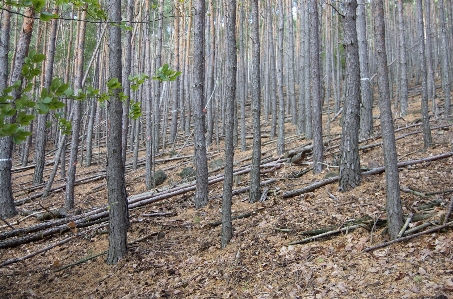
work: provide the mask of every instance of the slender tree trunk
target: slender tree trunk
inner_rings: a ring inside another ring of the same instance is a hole
[[[279,106],[278,121],[278,130],[277,153],[280,155],[284,153],[285,131],[285,102],[283,90],[283,54],[284,56],[283,47],[284,25],[283,0],[278,0],[278,8],[279,12],[278,17],[278,29],[277,62],[277,90]]]
[[[122,144],[123,148],[122,150],[123,162],[126,163],[127,147],[127,141],[129,133],[129,110],[131,93],[130,86],[130,82],[128,79],[131,73],[132,55],[132,30],[126,30],[124,40],[124,58],[123,77],[122,84],[124,91],[124,95],[127,97],[124,103],[123,112],[122,123],[123,127],[122,134]],[[134,0],[127,0],[127,14],[126,18],[128,21],[133,21],[134,11]],[[130,22],[126,25],[131,26]]]
[[[260,122],[261,106],[260,58],[260,42],[259,29],[260,25],[259,18],[259,0],[252,0],[252,12],[251,16],[253,21],[251,29],[252,51],[252,94],[251,98],[252,102],[253,132],[252,159],[252,163],[250,177],[250,202],[255,202],[259,201],[261,196],[260,187],[260,175],[261,153],[261,126]]]
[[[194,40],[193,55],[194,59],[193,64],[193,104],[194,126],[194,144],[195,156],[196,178],[195,206],[197,209],[205,206],[208,200],[208,173],[206,147],[205,132],[205,116],[203,111],[205,103],[204,94],[204,78],[205,74],[204,59],[205,40],[204,36],[205,24],[205,0],[195,0],[194,9]]]
[[[126,187],[125,188],[124,167],[122,152],[122,127],[123,105],[120,98],[120,89],[115,89],[112,96],[107,104],[107,111],[108,115],[107,124],[108,128],[107,143],[107,167],[106,171],[108,195],[109,213],[109,247],[107,257],[107,264],[116,264],[127,252],[127,230],[129,223]],[[110,25],[109,32],[109,79],[116,78],[122,83],[121,48],[121,29],[117,26]],[[109,20],[118,23],[121,21],[121,0],[109,0],[109,10],[108,12]]]
[[[310,77],[313,70],[311,69],[315,67],[314,61],[311,61],[311,49],[314,45],[310,41],[311,35],[310,28],[310,23],[311,19],[317,17],[309,12],[309,0],[304,0],[303,4],[304,14],[303,22],[304,46],[302,51],[304,56],[303,64],[304,70],[304,97],[305,113],[304,117],[305,121],[305,135],[306,139],[313,139],[313,112],[312,110],[313,100],[311,97],[311,77]]]
[[[309,0],[310,26],[310,39],[311,83],[312,118],[313,134],[313,172],[316,174],[321,172],[323,168],[323,152],[322,127],[322,100],[321,96],[320,63],[320,54],[319,37],[318,4],[316,0]]]
[[[360,77],[359,54],[359,47],[356,26],[356,18],[357,0],[346,0],[344,3],[345,13],[343,26],[344,32],[344,43],[346,59],[346,99],[344,104],[342,134],[340,152],[341,157],[340,170],[340,178],[339,183],[341,191],[347,191],[352,189],[359,185],[361,180],[360,173],[360,162],[358,145],[359,129],[360,119],[359,121],[360,105]]]
[[[402,116],[407,115],[408,109],[408,88],[407,69],[406,46],[405,30],[404,17],[404,11],[403,0],[398,0],[397,4],[398,14],[398,26],[399,48],[399,65],[400,69],[399,72],[400,76],[398,85],[399,87],[399,93],[400,111]]]
[[[425,47],[424,25],[423,16],[423,11],[422,0],[416,0],[417,8],[418,32],[421,65],[422,87],[422,97],[421,101],[422,111],[422,120],[423,130],[424,144],[424,148],[430,147],[432,142],[431,131],[429,121],[429,116],[428,97],[429,99],[428,90],[428,75],[426,54]]]
[[[181,81],[179,77],[175,81],[173,87],[173,98],[171,115],[170,138],[169,142],[175,144],[177,132],[178,118],[178,111],[180,108],[180,83]],[[174,66],[175,70],[180,70],[180,34],[179,30],[180,24],[180,12],[179,1],[175,0],[174,3],[175,18],[174,19],[174,31],[175,29],[174,36]]]
[[[15,216],[17,212],[14,204],[14,200],[12,192],[11,169],[12,169],[12,150],[13,148],[12,137],[1,137],[0,140],[0,218],[7,218]],[[33,29],[35,12],[33,8],[29,7],[25,10],[22,30],[16,48],[11,76],[11,83],[23,80],[22,69],[25,59],[28,54]],[[22,90],[15,90],[12,95],[13,99],[15,100],[19,99]],[[2,30],[7,25],[5,20],[2,24]],[[14,122],[14,117],[10,120]]]
[[[364,139],[369,137],[372,133],[373,123],[373,117],[372,113],[373,103],[371,84],[369,75],[368,44],[366,30],[367,26],[366,21],[366,4],[365,0],[358,0],[357,15],[357,31],[358,47],[360,63],[360,88],[361,94],[360,129],[360,138]]]
[[[433,49],[432,39],[431,10],[431,0],[425,0],[425,8],[426,6],[425,15],[425,28],[426,34],[425,38],[426,42],[425,47],[426,65],[427,71],[427,77],[428,99],[432,99],[434,112],[436,115],[436,105],[434,97],[435,93],[434,71],[433,66],[433,54],[432,47]]]
[[[11,17],[10,13],[6,10],[0,11],[1,22],[0,27],[1,25],[0,38],[0,90],[4,90],[6,88],[8,80],[8,58],[10,39],[10,26],[11,28],[10,21]],[[6,5],[6,9],[10,9],[10,5]]]
[[[73,103],[72,131],[70,156],[66,186],[65,208],[70,209],[74,209],[74,189],[78,154],[79,139],[79,135],[81,124],[81,102],[77,100]],[[78,42],[76,52],[75,74],[74,81],[74,90],[76,95],[82,87],[84,56],[84,46],[85,40],[86,22],[82,22],[78,28],[79,29],[78,36]],[[86,10],[82,10],[81,19],[85,20],[86,16]]]
[[[236,94],[237,60],[236,37],[236,0],[229,0],[226,5],[226,64],[226,72],[225,76],[226,82],[226,117],[225,140],[225,158],[224,181],[223,189],[222,212],[222,230],[221,247],[224,248],[229,242],[232,237],[233,232],[231,214],[233,175],[234,146],[233,143],[233,129],[234,123],[233,116]]]
[[[36,132],[40,132],[36,134],[35,145],[35,154],[34,158],[35,164],[33,179],[33,184],[35,185],[43,183],[43,176],[45,160],[45,149],[47,136],[46,132],[46,128],[47,114],[40,114],[38,115]],[[45,66],[44,79],[44,87],[42,88],[49,90],[52,80],[53,75],[56,41],[58,21],[54,19],[52,20],[47,49]],[[55,14],[59,13],[57,7],[53,12]]]
[[[377,65],[378,77],[380,118],[381,128],[383,139],[383,150],[385,167],[386,185],[386,202],[387,218],[390,237],[395,240],[403,224],[402,209],[399,184],[399,176],[397,164],[397,157],[391,106],[388,76],[388,69],[385,39],[385,30],[383,0],[374,0],[373,3],[376,15],[375,34],[375,41]]]
[[[295,125],[298,123],[297,106],[296,102],[295,89],[295,67],[294,69],[295,61],[295,52],[293,15],[293,8],[292,1],[288,0],[286,5],[287,7],[286,13],[288,21],[288,66],[288,80],[287,93],[288,103],[290,103],[291,107],[292,124]]]
[[[276,62],[274,40],[273,31],[272,12],[272,8],[270,0],[268,0],[267,18],[268,34],[268,40],[269,62],[269,74],[268,72],[269,80],[270,102],[270,113],[272,114],[272,118],[271,129],[270,134],[271,138],[274,138],[276,134],[277,120],[277,106],[276,83]]]
[[[442,77],[442,86],[445,96],[445,111],[444,116],[448,118],[451,113],[451,93],[449,67],[449,59],[450,54],[448,49],[447,30],[446,24],[447,20],[445,16],[445,9],[443,0],[438,0],[439,12],[440,31],[441,47],[441,55]]]

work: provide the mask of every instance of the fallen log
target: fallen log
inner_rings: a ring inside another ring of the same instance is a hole
[[[339,176],[334,176],[336,177],[329,178],[312,184],[306,187],[292,191],[288,191],[283,193],[283,198],[287,198],[297,196],[307,192],[310,192],[317,189],[321,187],[335,182],[339,180]],[[410,160],[398,163],[398,168],[404,167],[408,166],[437,160],[447,158],[453,156],[453,152],[450,152],[439,155],[415,160]],[[362,175],[371,175],[380,174],[385,172],[385,167],[378,167],[362,173]]]
[[[398,242],[403,242],[422,235],[432,233],[451,226],[453,225],[453,221],[442,225],[437,226],[428,230],[415,234],[399,238],[386,242],[370,247],[366,248],[362,251],[367,252],[368,252],[385,247]]]
[[[85,227],[97,223],[108,220],[108,210],[106,206],[104,206],[80,215],[75,216],[64,219],[60,219],[32,226],[5,232],[0,234],[0,240],[6,240],[1,242],[0,243],[0,248],[5,248],[17,246],[22,244],[40,240],[58,233],[63,233],[70,230],[69,223],[73,222],[78,227]],[[192,184],[183,188],[179,187],[173,189],[168,192],[151,194],[148,192],[141,196],[140,195],[131,197],[128,200],[129,209],[137,208],[175,196],[184,194],[191,191],[195,191],[196,185]],[[208,184],[213,184],[222,181],[224,178],[222,174],[208,181]],[[249,168],[234,172],[235,175],[250,172],[250,168]],[[270,163],[260,166],[264,168],[269,167],[275,167],[276,163]],[[13,237],[20,236],[22,237],[13,238]]]

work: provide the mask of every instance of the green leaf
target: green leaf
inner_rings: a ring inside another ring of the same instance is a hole
[[[49,108],[48,105],[42,103],[38,103],[37,106],[37,110],[39,114],[47,114],[49,112]]]
[[[56,95],[59,96],[63,95],[68,90],[69,86],[69,84],[61,84],[55,92]]]
[[[17,116],[16,121],[17,123],[23,126],[29,125],[31,122],[35,117],[34,115],[23,113],[25,112],[19,112]]]
[[[48,12],[44,12],[46,11],[42,12],[41,12],[40,16],[40,20],[46,22],[51,20],[55,18],[58,18],[58,15]]]
[[[14,124],[5,124],[2,129],[3,129],[3,131],[6,136],[10,136],[14,134],[17,130],[19,126],[17,123],[12,123]]]
[[[62,83],[60,78],[54,78],[51,83],[51,90],[55,91],[56,90],[60,87]]]
[[[109,89],[110,90],[119,89],[121,88],[121,84],[118,80],[118,78],[113,78],[108,81],[107,85]]]
[[[23,90],[23,92],[26,92],[24,93],[32,91],[33,87],[33,82],[32,84],[31,82],[27,84]]]
[[[26,140],[26,138],[32,134],[32,133],[27,131],[19,130],[12,136],[13,142],[17,144],[22,142]]]
[[[45,60],[46,59],[46,55],[45,55],[41,53],[35,53],[32,58],[34,63],[39,63]]]

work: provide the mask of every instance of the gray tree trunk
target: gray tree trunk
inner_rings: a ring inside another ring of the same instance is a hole
[[[261,153],[261,127],[260,122],[261,100],[260,63],[260,41],[259,30],[260,26],[259,21],[259,0],[253,0],[251,4],[252,6],[252,11],[251,16],[253,21],[251,29],[252,51],[252,73],[251,77],[252,83],[251,98],[252,104],[253,130],[252,161],[250,177],[250,202],[255,202],[259,201],[261,196],[260,187],[260,175]]]
[[[421,101],[422,111],[422,122],[424,142],[424,148],[430,147],[432,142],[431,131],[429,121],[429,112],[428,97],[429,99],[428,90],[428,75],[426,54],[425,47],[424,25],[423,16],[423,11],[422,0],[416,0],[417,8],[417,16],[418,26],[417,26],[419,42],[419,53],[421,61],[422,90],[422,97]]]
[[[122,127],[123,105],[120,98],[120,88],[113,91],[113,95],[109,100],[107,106],[108,119],[107,121],[109,128],[107,138],[107,164],[106,173],[108,194],[109,216],[109,247],[107,257],[107,264],[116,264],[127,252],[127,229],[129,225],[128,209],[124,173],[124,166],[122,154]],[[121,58],[122,54],[121,43],[121,29],[117,26],[110,25],[109,30],[109,78],[118,78],[118,82],[122,82],[122,71]],[[110,21],[117,22],[121,22],[121,0],[108,0],[109,7],[108,14]]]
[[[170,143],[173,143],[173,147],[176,140],[178,120],[178,112],[180,104],[180,83],[181,81],[179,77],[175,81],[173,87],[173,98],[171,115],[170,136],[170,140],[169,138]],[[180,34],[179,30],[180,24],[180,10],[178,0],[174,0],[174,10],[175,14],[174,25],[174,44],[175,42],[174,51],[174,66],[175,70],[180,70]]]
[[[8,58],[10,39],[10,29],[11,25],[10,24],[11,14],[6,10],[0,11],[1,22],[0,27],[1,25],[0,38],[0,90],[2,91],[6,88],[8,80],[8,69],[9,71],[8,62]],[[10,9],[9,4],[5,8]]]
[[[340,167],[340,175],[339,186],[342,191],[347,191],[352,189],[359,185],[361,180],[360,171],[360,161],[358,145],[359,129],[360,121],[359,117],[360,109],[360,77],[359,54],[359,47],[356,26],[356,18],[357,0],[346,0],[344,3],[344,13],[345,13],[343,25],[344,35],[344,42],[346,61],[346,94],[343,113],[343,120],[340,151],[341,158]]]
[[[404,18],[404,11],[403,0],[398,0],[397,4],[398,14],[398,27],[399,49],[399,76],[400,74],[398,85],[399,89],[399,93],[400,111],[402,116],[407,115],[408,109],[408,89],[407,68],[406,45],[405,29]]]
[[[371,136],[373,127],[373,114],[372,116],[373,100],[369,73],[368,44],[366,30],[367,26],[366,21],[366,4],[365,0],[358,0],[357,15],[357,31],[358,47],[360,63],[360,88],[361,94],[360,129],[360,138],[365,139]]]
[[[322,99],[321,95],[320,62],[319,29],[318,8],[318,4],[316,0],[309,0],[310,26],[310,39],[311,85],[312,119],[313,133],[313,172],[316,174],[321,172],[323,168],[323,152],[322,125]]]
[[[205,206],[208,200],[208,173],[205,132],[205,118],[203,110],[205,105],[204,92],[204,88],[205,67],[204,58],[205,40],[204,36],[205,26],[205,0],[195,0],[194,7],[194,40],[193,55],[193,79],[192,83],[193,97],[194,135],[194,147],[195,155],[196,177],[195,208],[200,208]]]
[[[288,33],[288,80],[287,93],[288,103],[290,103],[291,107],[292,124],[295,125],[298,123],[297,107],[295,93],[295,70],[294,66],[295,60],[295,52],[293,15],[293,8],[292,1],[288,0],[286,4],[287,9],[285,10],[288,22],[287,21]]]
[[[33,185],[41,184],[43,181],[43,176],[45,161],[45,149],[47,137],[46,128],[47,114],[39,114],[37,118],[37,125],[36,132],[40,132],[36,134],[35,143],[35,148],[34,157],[35,165],[33,177]],[[56,43],[57,29],[58,21],[54,19],[51,24],[48,43],[47,48],[45,65],[44,80],[44,87],[42,88],[49,90],[52,80],[53,74],[54,62]],[[59,9],[54,9],[53,13],[57,14]]]
[[[267,17],[268,27],[268,40],[269,62],[269,80],[270,102],[270,112],[272,116],[271,128],[270,133],[271,138],[274,138],[276,136],[277,120],[277,97],[276,68],[276,64],[275,49],[273,29],[272,14],[272,7],[269,0],[268,1]]]
[[[283,57],[284,53],[283,48],[284,26],[283,0],[278,0],[278,27],[277,62],[277,83],[278,107],[279,111],[278,116],[278,132],[277,149],[277,153],[280,155],[284,153],[285,131],[285,102],[283,90]]]
[[[375,42],[378,77],[380,118],[381,128],[383,139],[383,150],[385,167],[386,185],[386,204],[387,218],[390,237],[395,240],[403,224],[402,208],[400,196],[399,180],[399,176],[397,164],[397,157],[391,106],[389,84],[387,58],[385,40],[385,30],[383,0],[374,0],[373,3],[376,15],[375,34]]]
[[[0,140],[0,218],[7,218],[15,216],[17,212],[14,204],[14,200],[12,192],[11,169],[12,169],[12,150],[13,148],[12,137],[2,137]],[[22,29],[16,48],[11,75],[11,83],[23,80],[22,69],[25,59],[28,54],[33,29],[35,12],[33,8],[28,7],[25,11]],[[13,99],[15,100],[19,98],[22,90],[15,90],[12,94]],[[2,22],[2,28],[7,25]],[[2,46],[7,48],[7,44]],[[14,117],[10,120],[14,122]],[[7,15],[4,19],[8,19]]]
[[[441,55],[442,77],[442,86],[445,96],[445,109],[444,116],[447,117],[451,114],[451,89],[450,85],[449,62],[449,58],[450,54],[448,49],[447,30],[447,25],[446,27],[447,20],[445,14],[444,0],[438,0],[439,12],[440,31],[441,47]]]
[[[233,144],[233,131],[234,121],[233,117],[236,94],[237,60],[236,37],[236,0],[229,0],[226,5],[226,71],[225,75],[226,93],[225,103],[226,109],[225,146],[225,157],[224,180],[223,190],[222,211],[222,231],[221,246],[222,248],[226,247],[232,237],[233,232],[231,214],[232,197],[233,175],[234,145]]]
[[[426,9],[425,14],[425,28],[426,34],[425,38],[426,42],[425,47],[426,65],[427,71],[427,79],[428,99],[431,99],[433,102],[433,109],[436,114],[436,105],[434,97],[435,93],[434,71],[433,66],[433,53],[432,49],[433,47],[432,40],[431,11],[431,0],[425,0],[425,5]]]
[[[310,21],[316,15],[312,15],[309,11],[309,0],[304,0],[303,3],[304,14],[303,23],[303,34],[304,46],[302,51],[304,54],[303,64],[304,70],[304,96],[305,114],[303,118],[305,121],[305,135],[306,139],[313,139],[313,114],[312,110],[313,100],[311,97],[311,77],[312,67],[314,67],[313,61],[311,61],[311,49],[313,46],[310,40],[311,33],[310,32]]]
[[[127,147],[127,143],[129,132],[129,110],[131,93],[130,86],[130,82],[128,78],[131,73],[132,63],[132,30],[126,30],[124,38],[124,52],[125,60],[124,58],[123,77],[122,84],[125,96],[127,97],[124,103],[123,112],[122,123],[123,127],[122,136],[122,154],[123,162],[126,163]],[[126,20],[132,21],[134,16],[134,0],[127,0],[127,7]],[[131,26],[131,22],[127,22],[127,26]]]
[[[78,157],[79,135],[81,124],[81,101],[75,100],[72,106],[73,111],[72,126],[71,146],[66,184],[65,203],[65,207],[68,209],[74,209],[74,189],[77,165],[78,163]],[[86,29],[86,22],[82,22],[78,28],[78,41],[76,51],[75,73],[74,80],[74,92],[77,93],[82,87],[84,56],[85,33]],[[82,10],[81,17],[84,20],[86,16],[86,10]]]

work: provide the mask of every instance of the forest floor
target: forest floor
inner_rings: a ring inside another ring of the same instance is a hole
[[[76,234],[70,241],[26,260],[0,267],[0,298],[369,298],[453,298],[453,229],[444,229],[368,252],[363,249],[388,241],[385,225],[379,225],[385,218],[385,173],[363,176],[361,185],[349,192],[338,192],[338,183],[332,183],[300,195],[284,198],[283,194],[325,179],[338,171],[336,167],[340,130],[338,117],[331,124],[331,136],[326,136],[325,171],[315,176],[310,170],[311,154],[300,164],[292,164],[278,158],[275,141],[263,136],[263,158],[273,157],[275,168],[265,169],[262,180],[274,178],[275,182],[262,188],[269,188],[267,200],[253,204],[249,203],[247,192],[233,197],[233,216],[248,214],[233,221],[234,234],[230,244],[224,249],[220,248],[220,226],[212,225],[221,219],[221,198],[223,181],[210,185],[208,206],[197,211],[193,207],[193,191],[159,201],[130,211],[131,226],[128,235],[128,255],[116,265],[106,265],[104,252],[109,248],[106,222],[64,233],[38,241],[0,250],[0,262],[30,254]],[[428,219],[413,221],[410,228],[429,221],[433,226],[442,222],[453,195],[453,156],[447,158],[400,168],[400,186],[413,191],[401,193],[405,217],[411,213],[428,215]],[[453,120],[431,119],[433,146],[424,151],[420,117],[419,97],[413,97],[408,117],[395,119],[396,137],[405,136],[397,140],[398,161],[421,159],[453,151]],[[107,196],[103,162],[96,166],[78,168],[78,179],[100,174],[100,179],[75,186],[77,208],[84,212],[107,205]],[[193,166],[189,157],[157,164],[156,169],[165,169],[169,178],[153,192],[165,193],[165,189],[184,183],[178,175],[185,167]],[[315,229],[336,230],[347,226],[350,220],[368,219],[367,225],[298,245],[288,245],[305,237],[301,233]],[[43,189],[30,189],[33,169],[14,171],[13,178],[15,196],[18,201]],[[64,191],[58,189],[43,201],[39,198],[18,207],[20,211],[41,211],[64,205]],[[136,170],[128,169],[126,176],[129,196],[145,193],[144,170],[142,165]],[[361,166],[370,169],[383,165],[382,147],[377,145],[360,151]],[[37,217],[20,215],[8,220],[10,227],[0,221],[0,233],[40,223]],[[286,150],[299,150],[311,143],[296,135],[294,126],[286,122]],[[250,164],[251,139],[247,139],[248,150],[235,152],[236,169]],[[223,143],[209,147],[209,162],[223,158]],[[192,155],[193,147],[182,140],[175,147],[181,156]],[[375,137],[360,144],[364,146],[381,142],[379,120],[375,118]],[[248,174],[235,176],[234,190],[248,185]],[[157,160],[170,158],[171,150],[163,150]],[[422,207],[436,200],[436,205],[430,209]],[[269,127],[263,126],[264,135],[268,135]],[[221,174],[224,170],[216,170],[209,175]],[[53,185],[63,185],[62,180]]]

